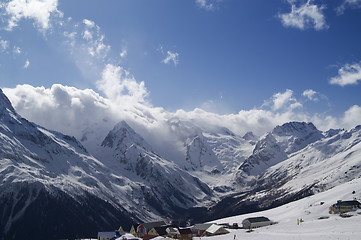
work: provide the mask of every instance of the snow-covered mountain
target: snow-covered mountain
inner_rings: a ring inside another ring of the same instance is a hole
[[[207,202],[212,199],[212,191],[207,185],[197,178],[191,175],[184,170],[180,168],[174,163],[161,157],[152,150],[151,146],[124,121],[122,121],[115,126],[108,134],[95,152],[95,157],[112,170],[112,174],[117,175],[124,176],[131,181],[132,189],[128,199],[138,199],[138,201],[149,201],[144,203],[154,208],[152,212],[164,216],[166,216],[181,209],[194,207],[201,203]],[[138,196],[134,196],[134,191],[138,188]]]
[[[154,220],[162,218],[179,220],[183,222],[207,220],[274,207],[297,199],[330,189],[336,186],[361,177],[361,143],[361,126],[348,130],[330,130],[326,132],[319,131],[312,123],[292,122],[275,127],[272,131],[259,138],[250,132],[242,137],[223,127],[210,125],[203,126],[196,123],[173,118],[164,124],[164,131],[169,138],[158,142],[148,141],[125,121],[121,121],[110,129],[110,121],[85,127],[81,131],[80,142],[73,137],[49,130],[30,122],[18,115],[5,95],[0,90],[0,203],[3,207],[0,211],[0,239],[24,239],[43,230],[42,239],[73,237],[78,234],[91,234],[97,231],[114,229],[122,225],[127,228],[132,222]],[[147,139],[157,139],[158,136],[148,137]],[[160,146],[159,142],[164,142],[164,147]]]
[[[252,154],[239,168],[237,174],[237,182],[241,186],[239,193],[228,196],[215,205],[210,218],[218,216],[229,216],[238,213],[245,213],[273,207],[330,189],[336,186],[361,177],[361,155],[361,126],[349,130],[334,130],[321,133],[311,123],[287,123],[281,126],[277,126],[272,132],[268,133],[258,141]]]
[[[229,129],[223,128],[213,128],[212,130],[206,129],[199,130],[196,135],[190,135],[190,137],[185,140],[186,154],[185,162],[198,163],[197,167],[187,168],[192,170],[192,174],[205,181],[221,198],[228,194],[237,192],[238,190],[235,184],[235,173],[240,165],[252,152],[253,147],[252,140],[249,141],[233,133]]]
[[[151,146],[123,121],[116,125],[103,140],[96,152],[97,159],[92,156],[75,138],[43,128],[22,118],[17,114],[4,94],[0,91],[0,173],[1,185],[0,202],[2,203],[0,229],[3,234],[0,238],[9,238],[19,239],[23,238],[26,230],[26,236],[31,236],[41,229],[49,229],[43,233],[44,238],[74,236],[81,233],[90,234],[98,229],[111,228],[118,228],[121,223],[125,228],[134,222],[158,219],[162,217],[171,217],[182,210],[196,206],[212,200],[212,190],[203,182],[185,171],[172,162],[166,160],[152,151]],[[37,222],[36,227],[24,223],[31,219]],[[80,209],[77,213],[73,210]]]
[[[307,186],[312,187],[313,192],[323,191],[345,182],[361,177],[361,161],[360,157],[361,151],[361,126],[348,130],[343,130],[330,137],[326,137],[314,142],[291,156],[286,160],[279,164],[271,167],[264,173],[258,177],[263,186],[277,182],[278,183],[285,182],[281,188],[291,193]],[[286,175],[289,178],[287,182],[284,181]]]
[[[253,151],[252,155],[247,158],[240,166],[237,174],[239,182],[245,184],[254,184],[255,177],[262,173],[270,167],[275,165],[287,159],[293,153],[304,148],[314,142],[323,138],[324,137],[323,133],[316,128],[312,123],[298,122],[290,122],[281,126],[277,126],[258,141]]]
[[[97,228],[103,228],[111,226],[117,227],[120,222],[126,223],[137,220],[124,209],[115,193],[113,186],[118,178],[106,175],[109,171],[104,165],[89,154],[86,150],[75,138],[45,129],[22,118],[17,114],[4,94],[0,90],[0,178],[1,182],[0,189],[0,239],[22,239],[29,238],[48,239],[75,236],[79,234],[94,234]]]
[[[206,170],[210,172],[220,172],[219,168],[221,167],[220,161],[218,159],[202,133],[200,132],[190,136],[187,139],[185,143],[186,149],[186,161],[185,168],[187,170],[200,170],[198,169]]]

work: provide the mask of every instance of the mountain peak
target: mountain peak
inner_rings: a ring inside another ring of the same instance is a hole
[[[11,103],[7,97],[3,92],[1,88],[0,90],[0,113],[1,113],[6,109],[7,109],[12,112],[15,113],[15,112],[14,108],[13,108]]]
[[[126,149],[130,147],[130,146],[134,144],[143,148],[146,148],[150,150],[152,148],[146,142],[143,138],[143,137],[138,134],[128,125],[126,121],[122,120],[121,122],[117,123],[111,131],[110,131],[101,144],[102,147],[117,148]]]
[[[248,141],[253,140],[257,140],[257,137],[255,136],[253,132],[250,131],[246,133],[242,138]]]
[[[119,130],[124,128],[126,129],[134,132],[134,131],[128,124],[125,120],[123,120],[121,121],[115,125],[112,131],[113,131],[116,130],[114,131]]]
[[[314,124],[310,122],[309,123],[303,122],[288,122],[290,123],[286,123],[281,126],[277,126],[273,129],[272,133],[273,133],[279,136],[288,136],[298,134],[300,133],[303,134],[310,132],[315,132],[319,130],[314,126]]]

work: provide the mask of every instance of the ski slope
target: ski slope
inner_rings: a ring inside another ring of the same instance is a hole
[[[360,201],[361,197],[361,178],[359,178],[340,185],[329,190],[276,208],[260,212],[236,216],[217,220],[212,222],[217,224],[226,223],[232,224],[237,223],[241,226],[242,221],[249,217],[263,216],[267,217],[276,224],[264,227],[254,229],[248,233],[246,229],[230,230],[230,234],[211,237],[193,238],[196,240],[200,239],[219,240],[229,239],[272,240],[322,240],[343,239],[356,240],[361,239],[361,210],[349,213],[353,217],[343,218],[338,215],[329,214],[328,209],[330,205],[337,202],[337,200],[351,200],[355,198]],[[298,225],[296,219],[303,219],[303,222]]]

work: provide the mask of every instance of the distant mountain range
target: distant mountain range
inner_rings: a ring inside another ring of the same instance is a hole
[[[317,129],[312,123],[292,122],[274,128],[271,132],[259,137],[250,132],[242,137],[223,127],[215,127],[210,130],[176,119],[168,122],[170,128],[175,132],[179,142],[178,157],[172,159],[157,151],[151,142],[147,142],[140,133],[135,132],[125,121],[121,121],[100,138],[99,129],[85,128],[83,137],[79,139],[46,129],[28,121],[17,114],[7,98],[0,89],[0,205],[0,239],[53,239],[83,237],[94,237],[98,231],[115,230],[121,225],[127,230],[132,223],[163,219],[171,221],[176,220],[184,224],[204,221],[274,207],[333,187],[348,181],[361,177],[361,125],[349,130],[331,130],[324,132]]]

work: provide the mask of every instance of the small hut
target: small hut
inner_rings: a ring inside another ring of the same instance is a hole
[[[215,224],[213,224],[208,228],[206,229],[204,235],[207,236],[213,236],[225,234],[229,233],[230,232],[223,227]]]
[[[359,201],[355,200],[347,201],[343,201],[339,200],[338,202],[334,204],[329,207],[329,213],[332,214],[337,214],[344,213],[352,211],[354,211],[361,208],[361,204]]]
[[[194,232],[196,236],[202,236],[206,229],[207,229],[213,224],[209,223],[204,223],[202,224],[195,224],[192,228],[193,234]]]
[[[244,219],[242,223],[244,229],[250,229],[265,226],[271,225],[272,223],[267,217],[261,216],[263,217],[255,217]]]
[[[193,234],[191,229],[189,228],[179,228],[179,239],[184,240],[191,240],[193,238]]]

